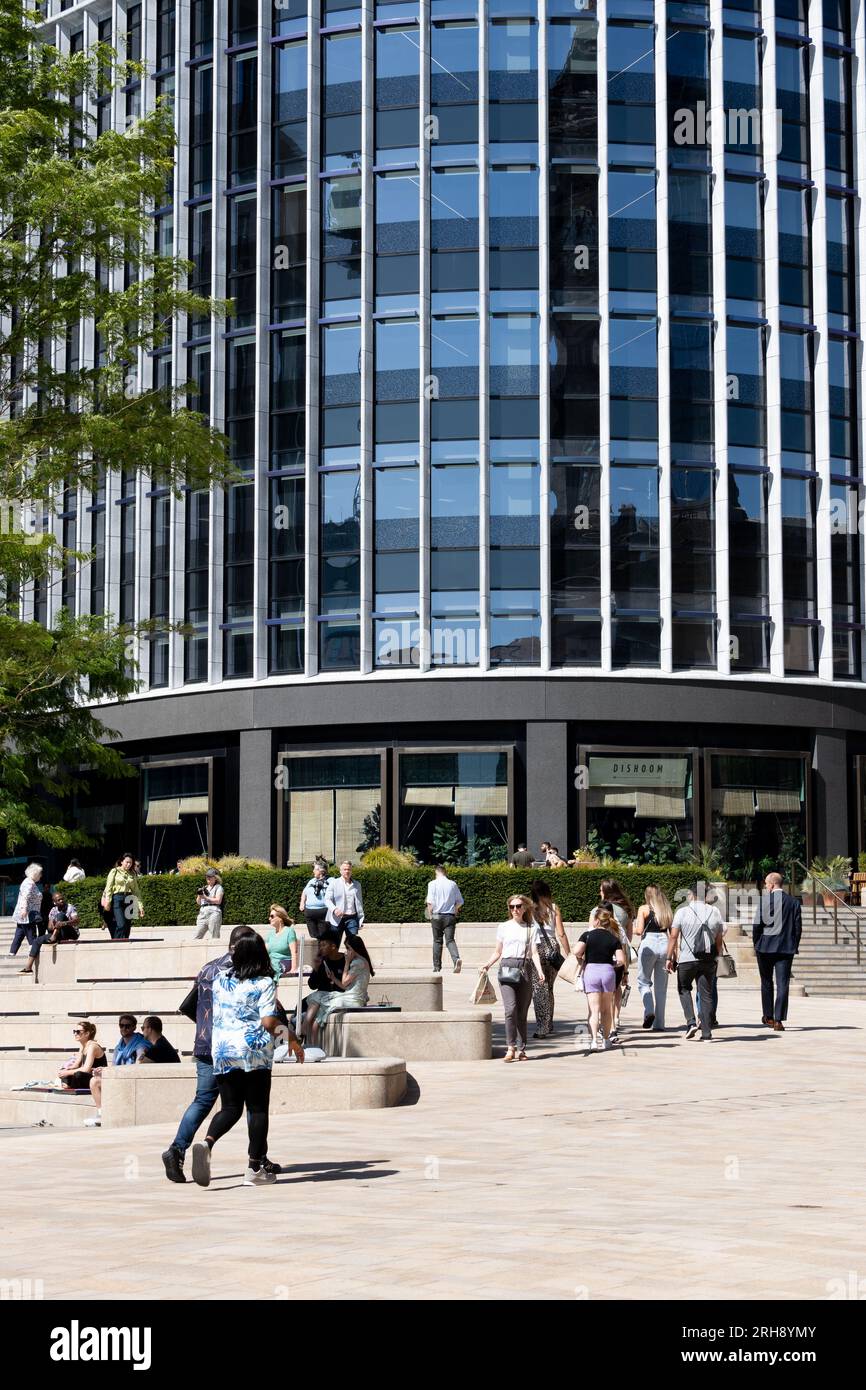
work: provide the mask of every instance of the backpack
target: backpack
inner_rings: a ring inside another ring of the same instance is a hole
[[[707,921],[702,921],[692,906],[692,912],[698,924],[698,928],[693,941],[686,940],[697,962],[705,962],[713,959],[715,955],[715,937]]]

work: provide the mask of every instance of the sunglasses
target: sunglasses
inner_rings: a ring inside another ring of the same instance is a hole
[[[523,910],[524,905],[519,902],[515,903],[510,903],[509,906],[510,910]]]
[[[77,1027],[72,1030],[74,1035],[80,1034],[83,1030],[81,1028]]]

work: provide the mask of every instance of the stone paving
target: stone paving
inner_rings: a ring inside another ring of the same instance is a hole
[[[0,1235],[0,1279],[42,1279],[45,1299],[285,1299],[302,1296],[420,1299],[597,1299],[830,1298],[866,1279],[866,1094],[866,1001],[795,999],[788,1031],[775,1035],[761,1026],[758,994],[721,985],[720,1028],[710,1044],[684,1041],[678,1000],[669,998],[668,1033],[644,1034],[637,997],[629,1004],[621,1049],[587,1056],[572,1028],[582,1002],[567,988],[557,990],[558,1037],[533,1045],[526,1064],[483,1063],[412,1063],[411,1101],[396,1110],[315,1115],[272,1121],[270,1155],[288,1167],[274,1188],[243,1188],[245,1137],[241,1125],[217,1146],[210,1189],[168,1184],[158,1155],[172,1136],[158,1127],[109,1132],[36,1131],[4,1135]],[[453,977],[446,966],[446,1007],[465,1007],[474,976]],[[501,1009],[494,1016],[501,1045]]]

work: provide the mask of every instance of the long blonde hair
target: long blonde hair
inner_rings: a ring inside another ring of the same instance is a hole
[[[645,902],[651,910],[659,927],[666,931],[672,926],[673,916],[671,905],[664,891],[654,884],[649,884],[645,890]]]
[[[605,930],[615,937],[620,945],[620,930],[615,917],[610,908],[604,905],[600,905],[594,908],[591,917],[591,926],[595,929]]]
[[[518,897],[523,905],[523,920],[521,925],[528,927],[533,925],[535,919],[534,914],[534,910],[535,906],[531,897],[525,894],[514,893],[508,895],[506,906],[510,920],[511,911],[509,906],[514,897]]]

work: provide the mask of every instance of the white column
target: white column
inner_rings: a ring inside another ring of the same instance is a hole
[[[269,630],[266,625],[268,614],[268,586],[270,541],[274,520],[268,473],[270,458],[269,426],[271,339],[268,327],[270,321],[271,215],[271,140],[272,48],[270,41],[273,10],[272,0],[260,0],[258,36],[258,83],[257,106],[258,140],[256,247],[257,274],[255,323],[256,339],[254,514],[253,635],[253,674],[255,679],[264,679],[268,672]]]
[[[715,504],[715,574],[717,625],[717,669],[720,675],[729,675],[731,668],[730,633],[728,436],[726,312],[725,154],[725,139],[723,85],[723,27],[722,0],[711,0],[710,15],[711,32],[710,71],[712,198],[712,300],[714,313],[713,336],[713,363],[714,450],[716,469]]]
[[[305,488],[306,537],[305,576],[306,673],[309,677],[318,673],[319,517],[319,415],[320,331],[318,323],[320,298],[321,188],[319,177],[321,55],[319,33],[320,0],[309,0],[307,54],[307,134],[308,138],[306,196],[307,202],[306,359],[305,417],[306,421]]]
[[[768,542],[769,598],[772,633],[770,661],[771,675],[784,677],[784,612],[783,589],[781,433],[781,395],[779,298],[777,160],[777,116],[775,0],[765,0],[763,19],[766,37],[762,74],[762,139],[765,171],[767,177],[764,213],[765,314],[769,321],[765,367],[767,460],[770,471],[770,484],[768,508]]]
[[[431,404],[426,386],[431,374],[431,273],[430,262],[431,160],[429,122],[431,85],[430,78],[430,53],[433,45],[430,24],[430,0],[420,0],[419,107],[420,134],[419,142],[419,356],[422,388],[419,405],[419,577],[419,635],[417,659],[418,670],[425,672],[431,668],[431,626],[430,537],[431,460],[430,433]]]
[[[479,178],[478,182],[479,202],[479,502],[479,669],[485,671],[490,668],[489,510],[489,375],[490,304],[489,283],[489,167],[488,104],[489,82],[488,8],[487,0],[479,0],[479,142],[478,146]]]
[[[811,10],[814,45],[809,87],[811,175],[815,183],[812,226],[812,274],[813,320],[818,330],[814,338],[814,458],[819,478],[816,501],[816,525],[817,615],[822,625],[819,636],[820,651],[818,672],[822,680],[833,681],[833,614],[831,536],[831,485],[829,401],[828,284],[826,186],[826,153],[824,129],[824,58],[822,13],[820,5]]]
[[[599,331],[599,391],[600,459],[601,466],[599,508],[600,540],[601,670],[609,673],[612,668],[612,629],[610,488],[610,378],[609,361],[610,339],[609,238],[607,80],[607,0],[599,0],[598,9],[599,24],[597,61],[598,83],[598,155],[599,169],[598,202],[598,264],[600,320]]]
[[[227,220],[228,201],[224,195],[227,175],[227,126],[228,70],[225,52],[227,32],[228,0],[214,0],[213,73],[212,79],[213,89],[212,243],[212,297],[224,300],[226,289]],[[225,495],[223,488],[211,488],[209,547],[209,621],[208,644],[210,683],[221,682],[223,669],[223,574]],[[211,422],[216,429],[223,429],[225,421],[226,343],[222,336],[224,320],[211,319]]]
[[[372,493],[373,489],[372,464],[375,380],[373,311],[374,307],[375,234],[373,165],[375,156],[375,97],[374,78],[375,32],[373,26],[375,0],[362,0],[361,96],[362,194],[361,324],[360,485],[360,672],[369,673],[373,668],[372,617],[374,587],[372,531],[373,517]]]
[[[539,36],[537,61],[539,89],[538,174],[539,368],[539,537],[540,669],[547,672],[551,668],[552,652],[550,509],[551,472],[550,455],[550,333],[551,329],[549,281],[550,246],[549,221],[549,183],[551,171],[548,137],[549,124],[547,0],[540,0],[538,32]]]
[[[669,214],[667,65],[667,41],[666,4],[660,0],[656,12],[655,69],[655,133],[657,180],[656,191],[657,297],[658,332],[657,337],[659,565],[659,609],[661,622],[660,671],[667,674],[673,670],[672,566],[670,382]]]

